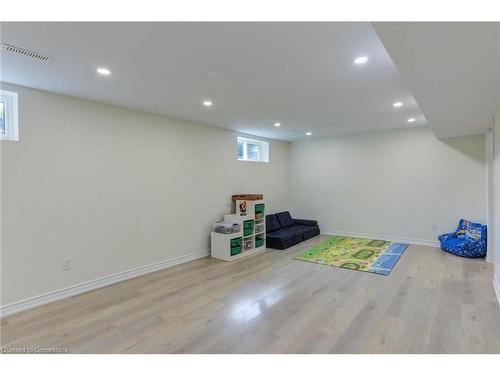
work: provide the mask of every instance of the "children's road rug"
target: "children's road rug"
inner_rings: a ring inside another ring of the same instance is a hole
[[[294,259],[361,271],[376,273],[377,274],[388,275],[408,246],[408,244],[398,243],[390,241],[377,240],[339,236],[334,236],[326,241],[298,255]]]

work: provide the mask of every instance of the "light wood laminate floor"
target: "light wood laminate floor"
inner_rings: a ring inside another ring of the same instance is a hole
[[[68,348],[70,353],[500,353],[500,312],[492,286],[492,267],[482,260],[457,258],[434,248],[411,245],[388,277],[293,260],[293,255],[328,237],[320,236],[284,251],[273,250],[231,263],[205,258],[117,284],[7,317],[1,320],[1,335],[3,348],[21,347]]]

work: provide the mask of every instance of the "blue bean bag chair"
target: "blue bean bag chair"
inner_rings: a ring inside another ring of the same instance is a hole
[[[441,249],[447,252],[458,256],[472,258],[485,257],[487,250],[487,226],[477,223],[473,223],[465,219],[461,219],[457,229],[455,232],[441,235],[438,238],[441,244]]]

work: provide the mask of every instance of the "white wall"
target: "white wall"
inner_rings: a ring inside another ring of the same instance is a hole
[[[291,201],[295,217],[318,218],[323,231],[337,231],[429,241],[435,241],[437,234],[454,230],[460,217],[484,223],[486,218],[484,135],[438,140],[429,128],[415,128],[404,130],[370,133],[322,139],[293,142],[290,147],[291,167]],[[437,233],[432,230],[432,223],[437,224]]]
[[[9,85],[2,87],[19,92],[20,126],[20,142],[1,142],[1,171],[2,237],[1,241],[2,305],[114,273],[203,250],[209,249],[209,235],[212,223],[231,211],[231,195],[235,193],[257,192],[263,193],[270,211],[285,210],[289,205],[288,143],[273,141],[270,147],[270,163],[237,162],[236,157],[236,133],[222,129],[97,103],[80,99]],[[72,258],[73,270],[62,272],[63,258]]]

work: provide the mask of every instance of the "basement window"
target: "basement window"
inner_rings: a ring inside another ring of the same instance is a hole
[[[238,137],[237,150],[237,159],[241,161],[269,162],[269,142],[248,138]]]
[[[4,90],[0,90],[0,139],[5,140],[18,141],[18,99],[17,94],[18,93]]]

